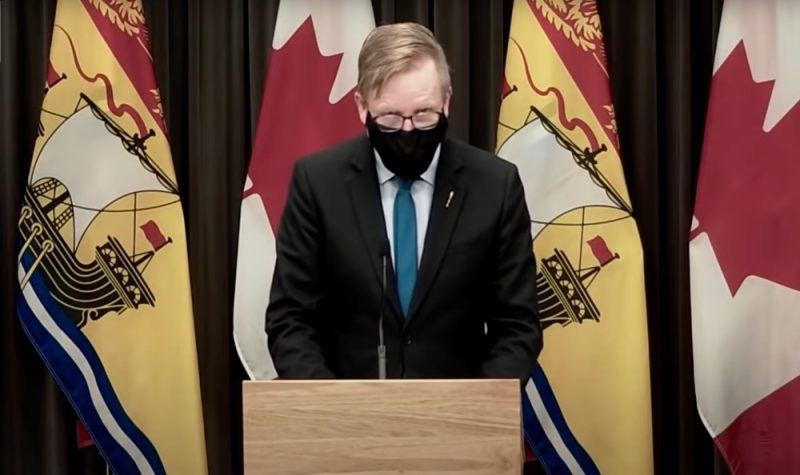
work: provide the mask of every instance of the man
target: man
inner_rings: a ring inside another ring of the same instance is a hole
[[[297,162],[277,238],[277,259],[266,323],[270,351],[280,378],[374,378],[379,376],[378,341],[382,331],[386,350],[386,375],[390,378],[517,378],[525,381],[531,374],[543,342],[536,312],[535,264],[530,233],[530,220],[519,175],[513,165],[461,142],[445,138],[452,92],[446,55],[429,30],[415,23],[378,26],[366,39],[360,53],[356,103],[368,133]]]

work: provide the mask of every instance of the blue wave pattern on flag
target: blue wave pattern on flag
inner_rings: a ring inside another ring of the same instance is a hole
[[[592,459],[571,432],[561,411],[551,387],[540,365],[537,364],[534,374],[525,387],[522,398],[523,427],[526,441],[547,472],[552,475],[581,473],[588,474],[596,474],[600,473]]]
[[[114,473],[143,473],[164,474],[165,470],[155,448],[124,411],[112,387],[101,362],[93,348],[83,334],[53,300],[43,278],[36,269],[27,285],[18,291],[17,310],[22,327],[36,350],[49,368],[51,374],[62,389]],[[20,280],[32,266],[33,259],[28,253],[24,253],[18,269]]]

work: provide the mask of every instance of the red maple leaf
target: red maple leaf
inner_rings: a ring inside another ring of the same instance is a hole
[[[693,234],[707,232],[732,294],[736,293],[746,277],[754,275],[800,291],[800,255],[797,244],[800,234],[800,159],[796,143],[800,130],[800,106],[796,105],[768,132],[764,131],[763,124],[775,81],[756,83],[753,79],[744,45],[740,42],[713,77],[696,201],[695,215],[700,224]]]
[[[329,102],[330,91],[341,61],[341,55],[323,56],[318,46],[310,16],[280,50],[272,50],[249,172],[254,187],[245,194],[257,193],[263,201],[273,229],[277,230],[287,193],[293,165],[297,159],[353,136],[364,129],[359,119],[352,90],[335,104]]]

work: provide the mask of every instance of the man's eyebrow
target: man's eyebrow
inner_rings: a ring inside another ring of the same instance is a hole
[[[425,106],[427,107],[422,107],[415,109],[411,115],[423,112],[438,112],[439,108],[432,106]],[[376,115],[386,115],[390,114],[403,116],[402,113],[395,109],[389,109],[384,111],[380,111],[380,107],[377,107]]]

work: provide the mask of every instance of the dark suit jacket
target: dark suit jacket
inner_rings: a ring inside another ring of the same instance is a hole
[[[536,278],[529,216],[517,167],[488,153],[449,138],[442,145],[430,215],[417,281],[407,319],[400,313],[390,258],[384,321],[388,378],[530,378],[543,341],[536,311]],[[280,378],[376,378],[377,372],[378,317],[381,307],[382,283],[382,254],[389,254],[373,149],[365,135],[297,161],[277,237],[277,259],[266,320],[269,347]]]

